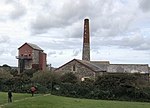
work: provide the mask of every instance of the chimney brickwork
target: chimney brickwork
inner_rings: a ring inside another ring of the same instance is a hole
[[[90,38],[89,25],[89,19],[85,19],[84,22],[84,27],[83,40],[83,49],[82,60],[85,60],[90,61]]]

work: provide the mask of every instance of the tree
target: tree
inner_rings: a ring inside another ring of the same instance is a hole
[[[4,69],[0,69],[0,78],[5,79],[9,79],[13,77],[10,73],[10,72]]]
[[[66,83],[77,83],[78,81],[77,77],[74,75],[76,74],[74,74],[70,72],[71,73],[65,73],[65,74],[61,76],[61,82]]]
[[[18,73],[17,69],[11,69],[10,72],[11,75],[16,76],[18,75]]]
[[[48,72],[43,72],[39,71],[39,72],[34,73],[32,79],[31,79],[33,83],[37,86],[38,90],[42,92],[46,92],[47,90],[52,91],[53,86],[57,85],[60,81],[59,75],[55,73],[50,72],[46,71]]]
[[[5,63],[2,67],[2,68],[8,70],[6,71],[11,70],[11,66],[10,66],[6,64]]]
[[[22,73],[20,74],[25,75],[26,75],[31,78],[32,78],[34,73],[38,71],[34,69],[28,69],[26,70]]]

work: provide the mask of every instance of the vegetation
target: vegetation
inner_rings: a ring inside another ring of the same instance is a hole
[[[26,98],[31,97],[31,94],[25,94],[17,93],[13,93],[13,102],[17,100],[25,99]],[[0,105],[5,104],[8,102],[8,97],[7,99],[8,95],[7,97],[7,92],[0,92]]]
[[[149,82],[146,80],[142,80],[141,75],[137,74],[109,74],[107,75],[99,76],[95,81],[91,80],[90,79],[82,82],[77,81],[72,83],[72,82],[65,81],[67,82],[62,82],[58,85],[61,87],[59,87],[60,89],[58,90],[54,88],[52,93],[56,95],[60,95],[74,97],[82,98],[99,99],[115,100],[119,100],[138,101],[150,101],[150,89]],[[68,74],[66,74],[62,77],[68,77]],[[77,79],[74,76],[75,80]],[[70,79],[70,76],[69,77]],[[73,79],[72,80],[73,82]]]
[[[7,103],[1,108],[149,108],[150,104],[150,103],[132,102],[118,101],[114,101],[98,100],[82,99],[74,98],[70,98],[58,96],[50,95],[43,95],[32,97],[31,97],[27,94],[15,94],[15,96],[18,96],[18,99],[14,100],[14,102],[12,103]],[[0,93],[0,97],[2,94],[3,96],[6,94]],[[0,105],[2,105],[1,103]],[[4,105],[4,102],[3,103]]]
[[[61,75],[47,71],[48,72],[41,72],[34,70],[26,70],[22,73],[18,75],[17,73],[16,75],[16,70],[11,69],[8,65],[3,65],[4,69],[0,69],[0,91],[8,91],[10,88],[13,92],[24,93],[30,93],[30,87],[34,85],[37,89],[36,93],[50,93],[55,95],[59,95],[63,96],[81,98],[95,99],[112,100],[120,100],[125,101],[123,100],[130,101],[139,101],[150,102],[150,85],[147,79],[146,78],[147,76],[139,74],[111,74],[100,76],[98,76],[95,80],[89,79],[84,80],[86,81],[81,81],[72,73],[68,73]]]

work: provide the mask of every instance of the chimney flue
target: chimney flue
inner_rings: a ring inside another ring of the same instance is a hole
[[[90,39],[89,26],[89,19],[84,19],[84,27],[83,40],[83,49],[82,60],[85,60],[90,61]]]

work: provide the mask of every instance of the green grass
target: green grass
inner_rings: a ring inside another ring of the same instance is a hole
[[[13,93],[13,99],[12,97],[13,101],[23,99],[27,97],[31,97],[31,94],[25,94],[17,93]],[[8,101],[8,97],[7,92],[0,92],[0,105],[3,104],[7,103]]]
[[[30,94],[16,94],[13,96],[17,96],[16,98],[14,97],[15,101],[12,103],[5,104],[2,108],[150,108],[150,103],[134,102],[114,101],[98,100],[82,99],[72,98],[57,96],[52,95],[48,95],[44,96],[45,95],[40,95],[33,97],[32,98]],[[6,93],[0,93],[0,99],[1,97],[5,97]],[[2,104],[6,103],[4,101],[0,103]],[[25,100],[22,99],[25,98]],[[16,101],[17,100],[19,101]]]

